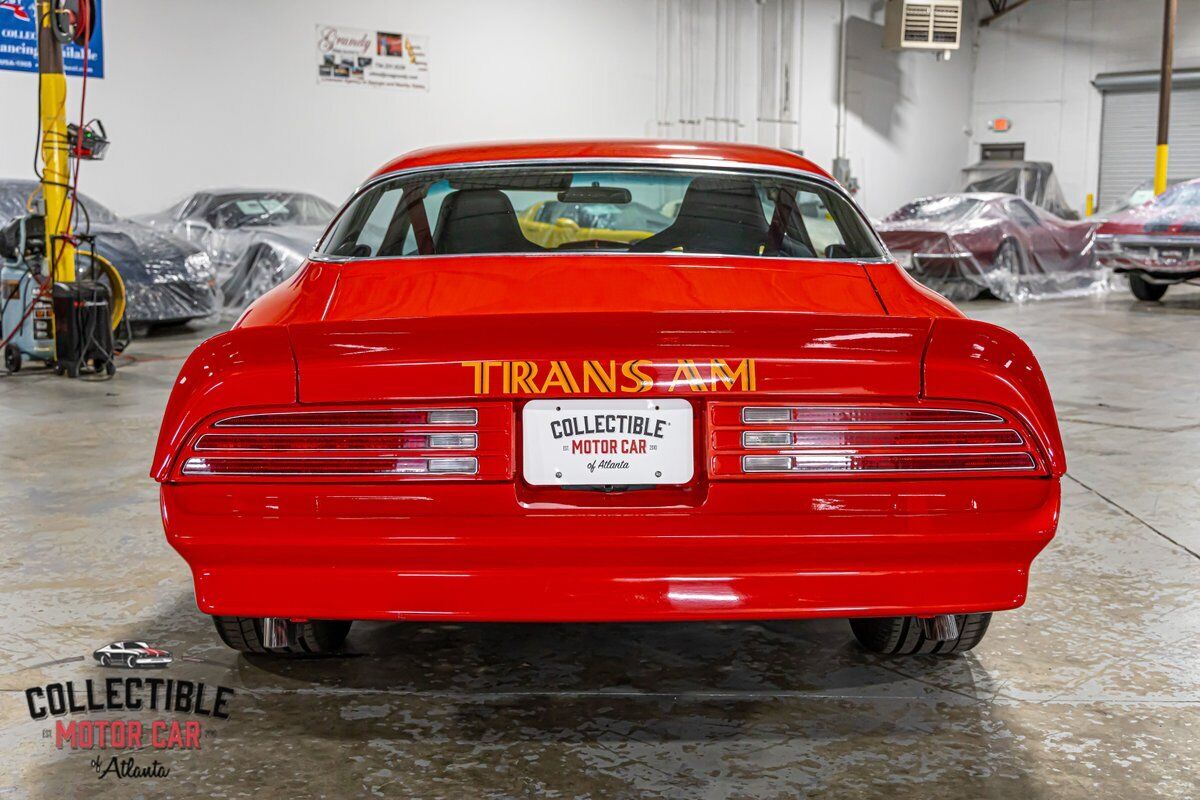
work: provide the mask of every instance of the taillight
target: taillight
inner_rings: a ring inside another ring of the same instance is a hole
[[[852,474],[929,473],[1038,473],[1041,469],[1038,454],[1021,424],[1000,411],[919,406],[856,406],[716,403],[710,406],[710,477],[725,478]]]
[[[211,420],[192,436],[178,461],[177,477],[183,479],[243,477],[281,478],[450,479],[504,480],[510,478],[512,445],[511,406],[501,403],[473,407],[267,410],[233,415]]]

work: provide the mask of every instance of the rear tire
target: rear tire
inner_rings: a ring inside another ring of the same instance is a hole
[[[960,635],[956,640],[940,641],[926,638],[922,632],[922,627],[916,617],[854,618],[849,620],[854,636],[862,647],[870,652],[888,655],[914,655],[918,654],[947,655],[968,651],[977,645],[986,633],[992,616],[990,612],[955,616]]]
[[[1005,285],[1000,299],[1012,302],[1021,298],[1023,287],[1023,277],[1025,270],[1025,259],[1018,244],[1011,239],[1006,239],[1001,244],[996,253],[994,263],[999,272],[999,276]]]
[[[5,369],[10,373],[16,373],[21,369],[22,363],[22,355],[19,349],[13,345],[6,345],[4,355],[4,359]]]
[[[1166,293],[1169,287],[1167,284],[1157,284],[1148,282],[1139,275],[1135,274],[1129,274],[1130,286],[1133,294],[1138,300],[1151,302],[1160,300]]]
[[[340,651],[353,622],[338,620],[314,620],[295,624],[296,635],[292,644],[284,648],[266,648],[263,644],[263,622],[261,618],[213,616],[215,627],[221,639],[230,648],[245,653],[302,656],[324,655]]]

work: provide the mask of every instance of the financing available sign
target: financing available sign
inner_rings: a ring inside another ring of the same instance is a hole
[[[5,70],[37,73],[38,67],[37,0],[0,0],[0,70]],[[95,0],[96,21],[93,34],[88,47],[88,77],[104,78],[103,12],[101,0]],[[84,48],[70,43],[63,48],[65,74],[75,76],[83,75]]]
[[[427,91],[429,86],[428,36],[370,30],[318,24],[316,28],[316,66],[318,81],[324,83],[355,84]]]

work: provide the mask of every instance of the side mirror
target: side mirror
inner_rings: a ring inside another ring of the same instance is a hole
[[[853,253],[847,245],[840,243],[835,243],[827,246],[824,251],[825,257],[831,259],[849,259],[854,257]]]

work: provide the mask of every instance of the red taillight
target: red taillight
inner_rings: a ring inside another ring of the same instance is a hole
[[[271,410],[233,415],[213,420],[192,436],[177,463],[178,479],[217,479],[233,477],[291,478],[446,479],[506,480],[511,476],[511,406],[503,402],[472,407]]]
[[[886,473],[1037,473],[1040,469],[1039,459],[1021,424],[998,412],[972,409],[917,406],[843,406],[717,403],[710,406],[710,475],[715,478],[733,478]]]

